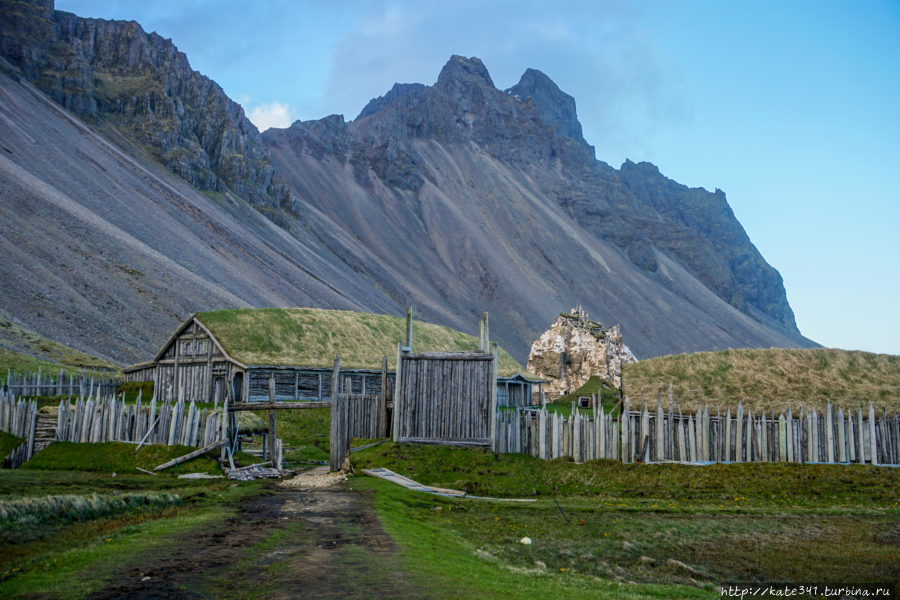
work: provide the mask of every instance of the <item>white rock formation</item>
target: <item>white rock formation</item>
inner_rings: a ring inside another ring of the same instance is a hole
[[[589,320],[582,307],[575,307],[567,314],[560,315],[556,322],[533,343],[528,358],[527,367],[529,371],[546,379],[545,389],[550,399],[577,390],[592,376],[598,376],[621,390],[622,364],[637,362],[636,357],[624,343],[618,325],[606,329],[600,324]]]

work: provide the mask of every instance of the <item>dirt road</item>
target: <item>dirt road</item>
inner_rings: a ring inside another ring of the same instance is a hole
[[[248,499],[235,517],[222,524],[175,538],[166,547],[152,555],[143,555],[120,569],[112,584],[91,596],[95,600],[129,598],[134,600],[260,598],[268,600],[338,598],[421,598],[398,565],[395,546],[383,530],[367,498],[342,484],[337,486],[317,489],[304,489],[276,486],[266,493]]]

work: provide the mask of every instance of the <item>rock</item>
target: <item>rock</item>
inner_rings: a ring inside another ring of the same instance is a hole
[[[534,563],[537,568],[542,570],[546,570],[547,566],[546,565],[543,561],[535,561],[535,563]]]
[[[255,206],[290,213],[294,203],[286,185],[275,173],[258,130],[247,118],[241,106],[229,98],[218,84],[191,68],[187,58],[170,40],[143,30],[136,22],[82,18],[67,12],[53,10],[53,1],[36,3],[18,2],[13,17],[0,19],[0,55],[20,71],[23,76],[59,104],[89,121],[113,124],[121,133],[156,156],[163,164],[201,190],[224,192],[227,188]]]
[[[656,560],[652,558],[645,555],[640,556],[640,563],[643,564],[652,565],[656,563]]]
[[[638,361],[624,342],[618,326],[604,328],[601,324],[590,321],[582,308],[576,307],[566,314],[562,314],[532,345],[527,364],[529,371],[547,380],[546,390],[551,399],[575,391],[593,376],[597,376],[620,390],[622,365]]]
[[[694,568],[681,561],[671,558],[666,560],[667,565],[695,576],[703,577],[703,574],[698,571]]]
[[[623,551],[630,552],[634,550],[635,546],[627,541],[623,541],[622,546]]]
[[[532,541],[530,537],[524,537],[519,540],[519,544],[520,543],[524,545],[531,545]]]

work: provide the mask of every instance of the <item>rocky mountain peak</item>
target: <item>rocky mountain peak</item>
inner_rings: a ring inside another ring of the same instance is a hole
[[[507,93],[523,100],[530,100],[535,106],[542,119],[554,128],[555,133],[572,138],[591,150],[592,156],[594,149],[583,138],[582,127],[577,117],[575,98],[563,91],[546,75],[537,69],[527,68],[516,85],[506,90]]]
[[[259,133],[239,105],[229,98],[218,84],[191,68],[187,58],[170,40],[144,30],[137,22],[82,18],[67,12],[53,10],[53,0],[9,2],[0,18],[0,54],[18,73],[63,107],[92,122],[113,126],[124,136],[150,152],[164,165],[199,189],[220,192],[230,190],[269,213],[293,211],[293,199],[280,177],[273,171]]]
[[[486,86],[490,88],[495,87],[487,69],[481,60],[476,57],[467,58],[459,55],[453,55],[441,70],[435,87],[445,90],[462,86]]]

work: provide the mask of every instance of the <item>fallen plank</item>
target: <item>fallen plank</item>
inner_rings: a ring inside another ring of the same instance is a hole
[[[367,475],[380,478],[414,491],[418,491],[446,497],[464,498],[497,501],[524,502],[536,502],[536,499],[497,498],[478,496],[471,496],[462,491],[426,486],[385,468],[374,468],[372,469],[363,469],[362,472]]]
[[[138,467],[136,467],[137,470],[147,474],[154,475],[158,475],[158,473],[151,471]]]
[[[197,457],[207,452],[218,448],[226,444],[228,440],[224,439],[199,449],[177,458],[173,459],[154,468],[154,471],[160,471]]]

